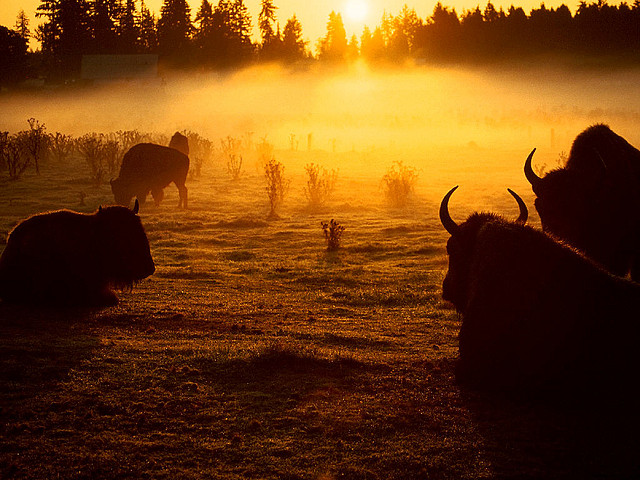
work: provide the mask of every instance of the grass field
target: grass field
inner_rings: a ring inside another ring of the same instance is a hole
[[[514,219],[519,209],[505,188],[517,190],[530,208],[530,223],[539,226],[531,191],[521,171],[526,154],[537,146],[536,165],[550,167],[581,130],[597,120],[610,122],[612,128],[638,147],[638,75],[621,72],[538,75],[533,69],[493,75],[439,72],[334,78],[296,77],[283,84],[279,75],[250,71],[229,79],[196,79],[191,83],[158,86],[160,101],[148,105],[143,88],[109,92],[99,90],[0,96],[1,130],[23,130],[30,115],[44,122],[49,130],[76,135],[133,128],[170,134],[185,127],[213,140],[252,131],[256,141],[268,132],[291,185],[277,218],[270,218],[264,175],[246,156],[243,177],[233,182],[220,158],[204,165],[201,177],[188,179],[189,210],[179,210],[177,189],[170,185],[160,208],[148,202],[141,211],[157,272],[120,296],[120,305],[100,310],[26,308],[0,303],[0,478],[42,479],[218,479],[368,479],[639,478],[637,422],[618,406],[618,400],[580,403],[574,400],[543,402],[512,394],[495,395],[460,389],[454,378],[460,317],[441,297],[441,284],[447,269],[446,234],[438,219],[438,204],[451,186],[460,185],[449,206],[454,219],[461,221],[474,210],[490,210]],[[64,163],[44,162],[39,177],[31,169],[19,180],[0,179],[0,250],[11,227],[35,213],[64,207],[88,213],[113,201],[109,185],[93,186],[87,165],[77,156]],[[419,178],[414,195],[403,210],[386,206],[380,178],[394,160],[417,168]],[[310,210],[304,195],[305,165],[311,162],[339,171],[335,194],[324,208]],[[333,218],[346,227],[339,250],[328,253],[320,224]],[[299,142],[299,150],[288,148],[291,133]]]
[[[267,478],[298,479],[483,478],[552,478],[625,477],[637,471],[636,443],[610,427],[611,417],[602,411],[540,405],[529,399],[464,391],[455,384],[453,371],[457,353],[458,314],[441,299],[441,283],[448,264],[444,248],[448,236],[437,220],[437,205],[448,186],[421,182],[407,209],[387,208],[376,176],[340,176],[334,198],[324,210],[313,212],[305,205],[303,167],[307,161],[358,161],[356,152],[336,157],[322,152],[275,152],[285,163],[292,186],[278,219],[265,220],[268,209],[263,177],[249,164],[242,179],[233,183],[220,164],[208,164],[201,178],[189,180],[190,210],[176,210],[177,190],[171,185],[160,208],[148,203],[141,212],[157,269],[154,275],[120,296],[120,305],[102,310],[34,309],[0,304],[0,478]],[[0,231],[6,232],[21,219],[35,212],[65,207],[87,212],[112,201],[109,186],[91,187],[86,166],[77,157],[64,164],[46,163],[40,176],[30,173],[18,181],[3,180],[0,190]],[[470,204],[493,196],[491,208],[515,216],[518,208],[505,190],[467,190]],[[328,253],[319,223],[334,218],[346,227],[340,250]],[[468,206],[456,208],[454,198],[451,212],[462,219]],[[86,192],[86,206],[79,206],[80,192]],[[529,191],[522,194],[531,206]]]

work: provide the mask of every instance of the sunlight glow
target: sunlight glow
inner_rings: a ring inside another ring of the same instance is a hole
[[[350,20],[356,22],[360,22],[364,21],[368,13],[369,8],[366,0],[349,0],[345,3],[344,12],[346,17]]]

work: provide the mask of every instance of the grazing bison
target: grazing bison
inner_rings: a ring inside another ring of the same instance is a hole
[[[150,192],[157,207],[164,196],[163,189],[171,183],[175,183],[179,191],[179,206],[187,207],[187,190],[185,183],[189,168],[188,145],[187,138],[177,132],[171,140],[170,147],[147,143],[138,144],[134,146],[125,153],[118,178],[110,182],[116,203],[121,205],[128,206],[132,198],[136,197],[141,204],[145,203],[146,197]]]
[[[82,214],[66,210],[62,210],[35,215],[18,224],[9,235],[6,247],[0,258],[0,298],[7,302],[30,304],[83,305],[102,306],[117,304],[118,299],[112,289],[128,287],[154,273],[155,268],[150,252],[148,240],[137,213],[138,205],[137,200],[133,211],[121,206],[104,207],[92,214]]]
[[[541,391],[549,388],[591,386],[596,382],[610,381],[619,386],[623,380],[635,381],[639,357],[636,350],[640,334],[640,285],[609,273],[574,249],[537,230],[525,225],[526,207],[521,209],[520,221],[512,222],[490,213],[475,213],[459,225],[449,215],[448,204],[455,187],[443,199],[440,210],[441,222],[451,235],[447,245],[449,268],[443,283],[443,298],[453,303],[462,317],[459,344],[460,357],[457,368],[457,378],[461,383],[480,388],[516,388]]]
[[[531,165],[534,149],[526,160],[524,170],[536,196],[535,204],[544,230],[568,242],[613,273],[624,277],[630,273],[633,280],[640,280],[640,152],[604,125],[598,124],[585,130],[574,140],[566,166],[551,171],[541,179],[534,173]]]

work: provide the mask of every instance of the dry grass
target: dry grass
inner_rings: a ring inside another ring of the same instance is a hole
[[[169,201],[141,212],[158,270],[132,292],[121,293],[119,306],[101,310],[37,310],[0,304],[0,478],[157,478],[366,479],[555,478],[632,477],[638,470],[634,424],[617,425],[606,406],[594,410],[538,405],[526,399],[462,391],[454,382],[453,369],[457,355],[458,316],[439,296],[446,265],[444,246],[447,236],[436,220],[440,189],[416,192],[416,201],[401,211],[389,211],[381,198],[376,202],[379,177],[342,179],[348,188],[337,190],[329,209],[350,227],[343,248],[329,255],[319,238],[318,225],[324,216],[307,213],[302,165],[319,158],[302,158],[293,174],[292,192],[278,219],[265,222],[264,177],[259,173],[244,176],[234,183],[225,173],[225,164],[205,164],[202,176],[189,182],[191,208],[180,212]],[[77,206],[79,191],[87,192],[85,212],[112,201],[108,185],[93,186],[84,178],[82,160],[76,156],[63,165],[41,165],[42,176],[28,174],[18,182],[4,181],[0,192],[0,231],[4,234],[22,218],[41,210]],[[497,210],[509,215],[515,207],[508,195],[498,196]],[[167,197],[178,198],[172,186],[165,189]],[[485,194],[467,189],[469,197]],[[456,219],[462,207],[452,206]]]

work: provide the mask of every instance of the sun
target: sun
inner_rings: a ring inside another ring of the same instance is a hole
[[[344,10],[345,15],[350,21],[357,22],[363,22],[368,14],[368,5],[366,0],[347,0],[345,4]]]

